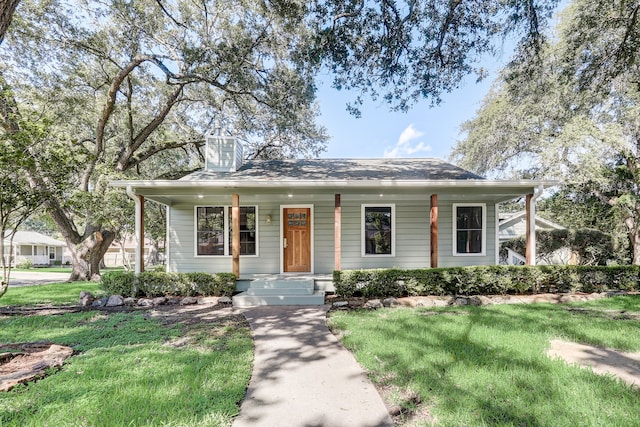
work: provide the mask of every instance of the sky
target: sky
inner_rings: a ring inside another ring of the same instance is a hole
[[[496,76],[499,69],[500,57],[493,65],[490,75],[481,82],[476,83],[474,77],[468,77],[455,92],[443,94],[441,103],[431,108],[429,99],[415,105],[406,113],[389,111],[389,107],[382,101],[376,102],[368,101],[362,106],[360,119],[350,115],[346,108],[347,103],[355,99],[356,93],[338,91],[330,87],[328,79],[319,86],[318,96],[321,112],[319,123],[326,128],[330,137],[327,151],[321,156],[327,158],[372,158],[395,157],[433,157],[446,160],[457,140],[461,137],[460,127],[463,122],[473,118]]]
[[[413,106],[407,113],[391,112],[384,102],[365,102],[361,109],[361,118],[353,117],[346,109],[347,102],[355,100],[356,93],[340,92],[330,87],[330,77],[326,76],[320,82],[317,93],[321,111],[321,116],[318,122],[326,128],[330,137],[328,148],[320,157],[329,158],[372,158],[395,157],[431,157],[447,160],[456,142],[464,137],[460,131],[461,124],[473,118],[502,67],[511,60],[516,41],[505,40],[499,53],[494,57],[488,56],[479,63],[490,72],[485,79],[477,84],[474,76],[468,76],[458,89],[442,95],[442,101],[438,106],[432,107],[429,100],[425,100]],[[568,2],[563,0],[557,10],[563,9]]]

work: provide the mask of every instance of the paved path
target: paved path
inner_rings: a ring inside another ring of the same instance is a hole
[[[241,406],[240,414],[234,422],[233,427],[257,426],[264,427],[359,427],[392,426],[392,421],[382,400],[377,391],[353,357],[330,332],[326,325],[327,307],[271,307],[248,308],[244,313],[252,328],[255,346],[255,359],[252,377],[246,397]]]
[[[50,283],[57,283],[69,281],[70,273],[43,272],[39,272],[35,269],[32,271],[16,271],[12,270],[10,274],[9,286],[12,287],[23,286],[38,285]]]

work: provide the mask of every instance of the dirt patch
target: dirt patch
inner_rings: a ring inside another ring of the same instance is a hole
[[[582,367],[589,368],[595,373],[603,375],[613,375],[626,383],[640,389],[640,352],[634,353],[627,353],[599,347],[559,340],[552,340],[550,344],[550,348],[547,353],[549,357],[556,358],[560,358],[571,364],[576,364]]]
[[[0,391],[9,391],[17,385],[31,381],[38,378],[44,377],[48,369],[61,367],[65,360],[73,354],[73,350],[69,347],[50,343],[38,342],[40,343],[26,343],[0,344]]]

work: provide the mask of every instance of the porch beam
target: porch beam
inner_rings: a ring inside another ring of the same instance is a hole
[[[135,195],[135,229],[136,241],[135,264],[134,272],[137,275],[144,271],[144,239],[145,229],[144,218],[145,198],[141,195]]]
[[[526,211],[526,232],[525,236],[526,240],[526,265],[530,266],[535,264],[535,259],[536,255],[535,250],[535,204],[533,198],[534,194],[527,194],[526,197],[525,209]]]
[[[341,194],[335,194],[334,224],[334,270],[341,270]]]
[[[430,264],[431,268],[438,268],[438,195],[432,193],[430,203],[431,203],[430,216]]]
[[[238,278],[240,277],[240,202],[238,194],[233,194],[232,197],[232,271],[234,275]]]

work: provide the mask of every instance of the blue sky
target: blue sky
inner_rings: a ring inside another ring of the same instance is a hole
[[[325,83],[319,87],[318,96],[322,115],[319,122],[326,127],[331,138],[323,158],[370,158],[393,157],[434,157],[446,160],[460,135],[460,126],[464,121],[473,118],[496,76],[500,66],[493,65],[491,75],[478,84],[473,77],[468,78],[455,92],[444,94],[440,105],[431,108],[429,100],[425,100],[415,105],[407,113],[391,112],[384,102],[365,102],[361,110],[362,114],[361,118],[354,117],[346,111],[346,103],[355,99],[355,94],[337,91]],[[500,60],[491,59],[498,65]]]
[[[433,157],[446,160],[457,140],[461,139],[460,127],[462,123],[474,117],[500,70],[511,59],[515,45],[515,40],[505,40],[502,44],[502,49],[496,57],[486,57],[481,63],[490,73],[483,81],[476,83],[474,76],[468,77],[457,90],[442,95],[442,101],[440,105],[431,108],[429,99],[418,103],[407,113],[390,112],[388,106],[382,102],[366,102],[361,109],[362,117],[357,119],[346,111],[346,104],[356,98],[355,93],[337,91],[330,87],[330,80],[328,76],[319,84],[318,97],[322,115],[318,122],[326,127],[330,137],[327,151],[321,156],[327,158],[371,158],[394,157]],[[562,0],[557,10],[561,10],[567,5],[568,1]],[[552,20],[551,27],[556,24]]]

